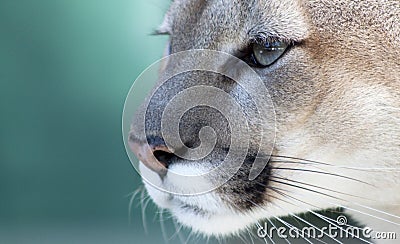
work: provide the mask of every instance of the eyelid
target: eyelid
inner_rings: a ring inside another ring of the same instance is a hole
[[[259,32],[255,33],[249,34],[249,41],[250,43],[254,43],[261,44],[269,42],[284,42],[290,44],[300,41],[301,40],[298,40],[281,36],[273,35],[263,32]]]

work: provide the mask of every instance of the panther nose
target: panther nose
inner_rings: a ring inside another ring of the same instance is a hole
[[[168,148],[168,147],[163,144],[151,144],[139,142],[134,141],[130,143],[131,148],[134,153],[139,160],[147,167],[156,173],[163,179],[167,173],[169,164],[170,164],[170,160],[174,155]]]

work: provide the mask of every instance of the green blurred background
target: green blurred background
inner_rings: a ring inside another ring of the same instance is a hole
[[[161,22],[170,1],[162,0],[35,0],[0,0],[0,183],[0,243],[160,243],[163,239],[158,226],[152,222],[154,209],[150,206],[148,215],[149,229],[154,228],[156,234],[144,235],[141,212],[134,202],[130,223],[128,214],[129,194],[139,187],[140,179],[127,158],[122,140],[121,121],[125,97],[137,76],[149,65],[161,57],[166,39],[149,35]]]

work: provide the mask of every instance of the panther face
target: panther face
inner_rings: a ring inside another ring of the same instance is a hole
[[[398,168],[400,155],[400,133],[398,126],[400,119],[400,53],[399,2],[394,0],[381,1],[311,0],[174,0],[158,32],[170,35],[167,54],[172,56],[164,60],[160,73],[160,80],[136,115],[129,136],[129,145],[141,162],[140,169],[148,193],[158,206],[170,210],[179,222],[205,234],[222,235],[236,233],[264,218],[269,218],[334,207],[354,208],[361,205],[379,207],[400,203],[399,188],[399,171],[373,170],[379,168]],[[264,166],[255,176],[250,177],[256,161]],[[209,69],[185,69],[198,65]],[[259,80],[247,82],[244,77],[254,77]],[[231,152],[231,161],[226,159]],[[200,53],[207,53],[199,59]]]

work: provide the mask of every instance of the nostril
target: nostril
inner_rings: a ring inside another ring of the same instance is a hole
[[[153,151],[153,154],[156,159],[167,168],[171,163],[172,158],[175,156],[174,154],[166,150],[157,150]]]

